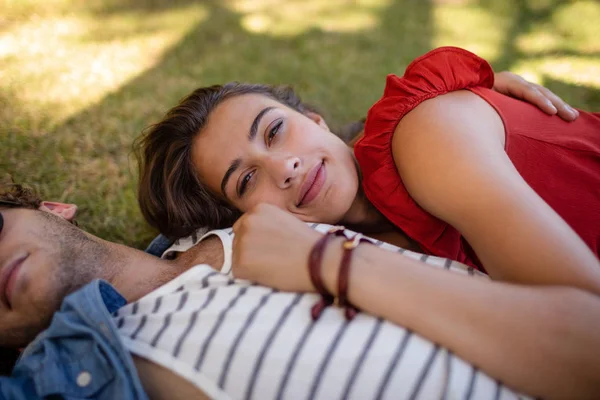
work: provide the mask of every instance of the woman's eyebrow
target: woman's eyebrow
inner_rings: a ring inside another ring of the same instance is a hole
[[[259,112],[254,119],[251,125],[248,136],[248,141],[253,141],[256,136],[259,124],[263,116],[277,107],[270,106],[266,107]],[[241,159],[238,158],[233,161],[226,172],[222,180],[221,185],[221,191],[225,198],[229,198],[228,197],[225,190],[228,182],[232,174],[238,169],[241,164]]]
[[[225,189],[230,177],[236,169],[238,169],[241,163],[241,159],[238,158],[233,161],[228,169],[225,174],[223,180],[222,178],[221,187],[221,191],[224,197],[228,198],[227,194]]]
[[[250,141],[254,140],[255,136],[256,136],[258,127],[263,116],[270,111],[276,108],[272,106],[270,106],[261,110],[257,115],[253,121],[249,131],[248,140]]]

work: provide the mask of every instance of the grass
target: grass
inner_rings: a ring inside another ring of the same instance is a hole
[[[410,60],[436,46],[449,44],[465,47],[487,58],[497,70],[509,69],[547,86],[576,107],[600,111],[600,3],[592,1],[524,0],[259,0],[168,1],[164,0],[0,0],[0,172],[33,186],[46,198],[80,204],[80,224],[87,230],[106,239],[142,248],[155,234],[142,220],[135,199],[136,165],[130,154],[131,143],[144,127],[159,119],[167,109],[195,87],[234,80],[293,84],[306,100],[324,109],[330,124],[339,126],[364,116],[370,105],[381,95],[386,73],[401,74]]]

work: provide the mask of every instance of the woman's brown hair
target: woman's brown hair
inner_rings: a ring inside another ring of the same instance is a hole
[[[239,211],[209,191],[199,180],[192,161],[192,148],[196,137],[206,125],[210,114],[220,103],[229,98],[245,94],[260,94],[271,98],[301,113],[314,112],[313,108],[305,104],[301,100],[289,86],[276,86],[233,82],[222,85],[216,85],[197,89],[168,112],[163,120],[147,128],[134,143],[134,151],[138,160],[139,168],[138,200],[142,214],[147,222],[168,237],[173,239],[187,236],[199,228],[222,228],[231,226],[240,215]]]

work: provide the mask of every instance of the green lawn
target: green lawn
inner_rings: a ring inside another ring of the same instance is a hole
[[[576,107],[600,111],[600,3],[592,1],[520,0],[223,0],[203,1],[181,0],[0,0],[0,175],[9,175],[38,189],[45,198],[80,204],[80,224],[87,230],[106,239],[141,247],[154,235],[141,218],[135,197],[136,165],[130,154],[131,143],[144,127],[160,118],[175,102],[196,87],[233,80],[293,84],[307,100],[323,109],[333,127],[361,118],[381,93],[386,73],[401,73],[412,59],[434,47],[449,44],[465,47],[490,60],[495,68],[512,70],[549,87]]]

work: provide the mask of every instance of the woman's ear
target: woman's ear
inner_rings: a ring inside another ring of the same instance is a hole
[[[328,131],[330,131],[330,129],[321,115],[317,113],[309,111],[308,111],[304,114],[324,129]]]

